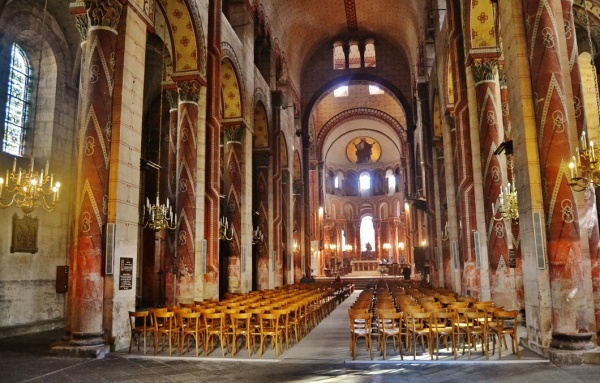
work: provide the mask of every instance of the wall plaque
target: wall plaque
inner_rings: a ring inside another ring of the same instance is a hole
[[[119,285],[119,290],[132,290],[133,263],[133,258],[120,258],[120,262]]]
[[[12,227],[12,239],[10,251],[12,253],[19,252],[38,253],[37,242],[37,236],[39,224],[37,216],[36,218],[26,215],[22,218],[18,217],[17,213],[13,214]]]

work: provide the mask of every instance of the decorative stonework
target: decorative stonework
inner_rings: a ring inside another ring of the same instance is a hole
[[[75,24],[81,36],[81,41],[86,41],[87,39],[88,27],[88,19],[87,15],[82,13],[83,14],[78,14],[74,15],[75,20]]]
[[[238,125],[234,126],[225,126],[223,129],[226,138],[228,143],[241,143],[244,137],[245,129]]]
[[[498,71],[498,60],[494,59],[478,59],[474,61],[472,67],[472,72],[476,83],[483,81],[493,81]]]
[[[89,25],[93,27],[100,26],[108,27],[116,30],[122,13],[122,4],[117,0],[92,0],[85,2],[85,8],[89,21]]]
[[[183,81],[177,83],[179,95],[179,100],[182,102],[199,102],[199,97],[201,86],[200,82],[196,80],[192,80],[190,81]]]

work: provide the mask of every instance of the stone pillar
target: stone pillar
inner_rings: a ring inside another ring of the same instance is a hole
[[[578,213],[575,202],[567,181],[569,156],[571,152],[570,123],[565,97],[567,90],[564,63],[561,59],[568,53],[563,51],[565,35],[562,20],[557,19],[555,11],[560,9],[560,0],[533,0],[522,5],[526,26],[527,43],[536,120],[540,168],[545,190],[543,205],[545,218],[549,280],[551,286],[550,299],[552,334],[551,347],[556,349],[592,347],[588,310],[585,306],[583,271],[583,259],[580,242]]]
[[[588,305],[594,305],[596,331],[599,335],[600,323],[600,238],[598,218],[598,204],[600,196],[594,186],[590,185],[582,195],[585,203],[580,211],[580,226],[587,228],[587,235],[590,257],[590,267],[586,266],[589,262],[585,259],[584,278],[588,279],[586,268],[590,268],[593,296],[588,298]],[[562,0],[562,5],[567,51],[567,56],[573,60],[570,69],[570,78],[573,95],[573,100],[575,115],[575,121],[577,129],[577,137],[580,137],[586,126],[586,116],[584,112],[584,98],[582,82],[587,81],[598,82],[591,77],[597,73],[588,73],[584,81],[582,76],[575,30],[575,22],[573,12],[573,0]],[[589,129],[588,133],[595,143],[600,137],[594,137]],[[597,98],[591,102],[599,103]]]
[[[375,253],[374,256],[375,259],[379,259],[381,256],[381,242],[382,244],[381,235],[381,220],[378,218],[374,218],[372,221],[373,223],[375,242],[373,245],[373,249]]]
[[[490,282],[491,298],[500,306],[513,307],[514,291],[506,281],[508,277],[508,245],[507,241],[510,236],[508,232],[511,224],[511,220],[504,221],[497,211],[492,212],[492,207],[497,208],[498,198],[505,184],[499,155],[492,154],[504,140],[504,131],[502,127],[502,117],[498,108],[501,103],[497,98],[499,94],[498,85],[498,61],[494,58],[474,60],[472,68],[476,89],[476,99],[479,119],[478,123],[483,179],[484,210],[486,225],[492,228],[488,235],[488,257],[490,273]]]
[[[224,171],[223,173],[225,201],[227,208],[222,214],[228,218],[230,225],[232,234],[232,238],[228,243],[229,248],[228,267],[228,292],[235,293],[241,292],[241,240],[242,224],[241,209],[242,183],[241,177],[242,171],[243,151],[242,144],[245,128],[236,124],[231,126],[224,127],[225,138],[224,147]]]
[[[456,190],[456,225],[450,224],[451,233],[450,242],[456,244],[458,261],[458,268],[452,267],[452,277],[453,289],[462,294],[480,297],[480,287],[479,274],[474,267],[467,268],[465,264],[469,259],[473,259],[474,251],[471,241],[471,232],[477,231],[473,172],[471,139],[470,135],[469,112],[467,96],[464,54],[460,7],[456,1],[450,1],[448,15],[450,39],[450,59],[455,90],[454,127],[451,153],[455,153],[454,174],[453,184]],[[458,231],[459,226],[462,230],[462,236]]]
[[[281,146],[280,142],[283,138],[283,134],[281,131],[281,108],[273,108],[274,120],[273,118],[274,131],[272,145],[271,149],[273,154],[272,159],[273,178],[272,185],[273,217],[273,240],[272,249],[276,258],[275,263],[276,267],[272,271],[274,279],[274,287],[283,285],[283,274],[281,269],[282,243],[282,179]]]
[[[219,247],[218,230],[219,226],[220,178],[220,158],[219,154],[221,110],[221,30],[222,0],[208,0],[208,6],[207,75],[206,146],[205,183],[204,237],[207,242],[206,255],[206,273],[204,277],[204,299],[219,299]]]
[[[264,238],[261,243],[254,244],[253,249],[253,258],[256,258],[257,274],[257,286],[259,290],[264,290],[269,288],[269,256],[268,252],[269,234],[268,224],[269,190],[269,171],[270,153],[266,150],[257,152],[254,156],[255,162],[255,181],[257,182],[256,191],[257,195],[256,199],[258,207],[258,211],[257,224],[263,234]]]
[[[166,87],[165,94],[170,107],[169,112],[169,127],[168,131],[169,135],[168,146],[168,162],[165,174],[167,175],[167,187],[168,197],[173,204],[177,199],[178,191],[177,176],[178,178],[177,165],[178,122],[179,120],[179,97],[176,85],[173,84]],[[166,244],[164,248],[164,256],[160,265],[159,276],[161,284],[160,299],[160,305],[166,305],[166,297],[170,297],[170,302],[175,295],[173,279],[174,260],[176,259],[177,251],[175,250],[177,242],[177,230],[168,230],[165,236]],[[166,283],[167,275],[169,276],[169,291]]]
[[[522,263],[520,233],[518,222],[514,222],[510,227],[510,234],[508,242],[509,252],[509,257],[507,267],[509,268],[511,279],[510,283],[514,286],[514,293],[513,302],[509,307],[519,309],[524,307],[523,262]],[[512,141],[512,129],[508,99],[508,87],[506,81],[506,71],[504,67],[504,62],[502,59],[499,63],[499,77],[502,119],[505,137],[505,141]],[[514,180],[514,155],[507,155],[507,180]]]
[[[82,67],[82,81],[80,145],[78,163],[78,190],[75,211],[75,221],[71,286],[70,315],[71,338],[69,344],[74,353],[86,349],[98,356],[108,351],[108,346],[104,346],[103,316],[104,312],[103,242],[103,231],[107,222],[109,177],[109,163],[111,148],[112,121],[117,42],[117,30],[123,6],[115,0],[100,0],[95,2],[85,2],[85,10],[87,14],[89,27],[87,35],[85,67]]]
[[[195,256],[196,226],[196,196],[197,138],[198,103],[201,86],[197,80],[177,81],[179,97],[178,112],[179,120],[177,138],[177,171],[176,175],[178,188],[177,198],[175,202],[178,220],[176,255],[173,264],[172,276],[175,280],[175,297],[177,302],[189,302],[194,300]],[[168,297],[167,302],[171,302]]]

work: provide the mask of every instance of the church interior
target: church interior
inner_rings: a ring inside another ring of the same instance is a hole
[[[64,328],[69,348],[96,346],[120,350],[130,344],[128,312],[143,308],[219,299],[232,295],[285,288],[311,276],[320,283],[378,272],[400,278],[405,270],[419,283],[519,311],[527,330],[521,344],[550,359],[587,361],[587,352],[597,352],[600,332],[600,238],[596,187],[600,182],[600,100],[597,77],[600,52],[600,1],[594,0],[36,0],[0,0],[0,227],[0,295],[0,335]]]

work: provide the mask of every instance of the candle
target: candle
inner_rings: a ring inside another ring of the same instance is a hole
[[[570,162],[569,165],[570,172],[571,178],[572,180],[574,177],[574,169],[575,165],[574,162]],[[575,160],[575,157],[573,157],[573,160]]]
[[[594,144],[593,141],[590,141],[589,144],[590,158],[590,162],[594,162],[595,160],[594,148]]]
[[[16,171],[16,167],[17,161],[16,157],[13,162],[13,166],[12,171],[14,174]]]
[[[45,174],[48,174],[49,170],[49,162],[47,159],[45,167]]]
[[[585,131],[583,131],[581,137],[581,146],[583,151],[585,151],[587,148],[586,135]]]

